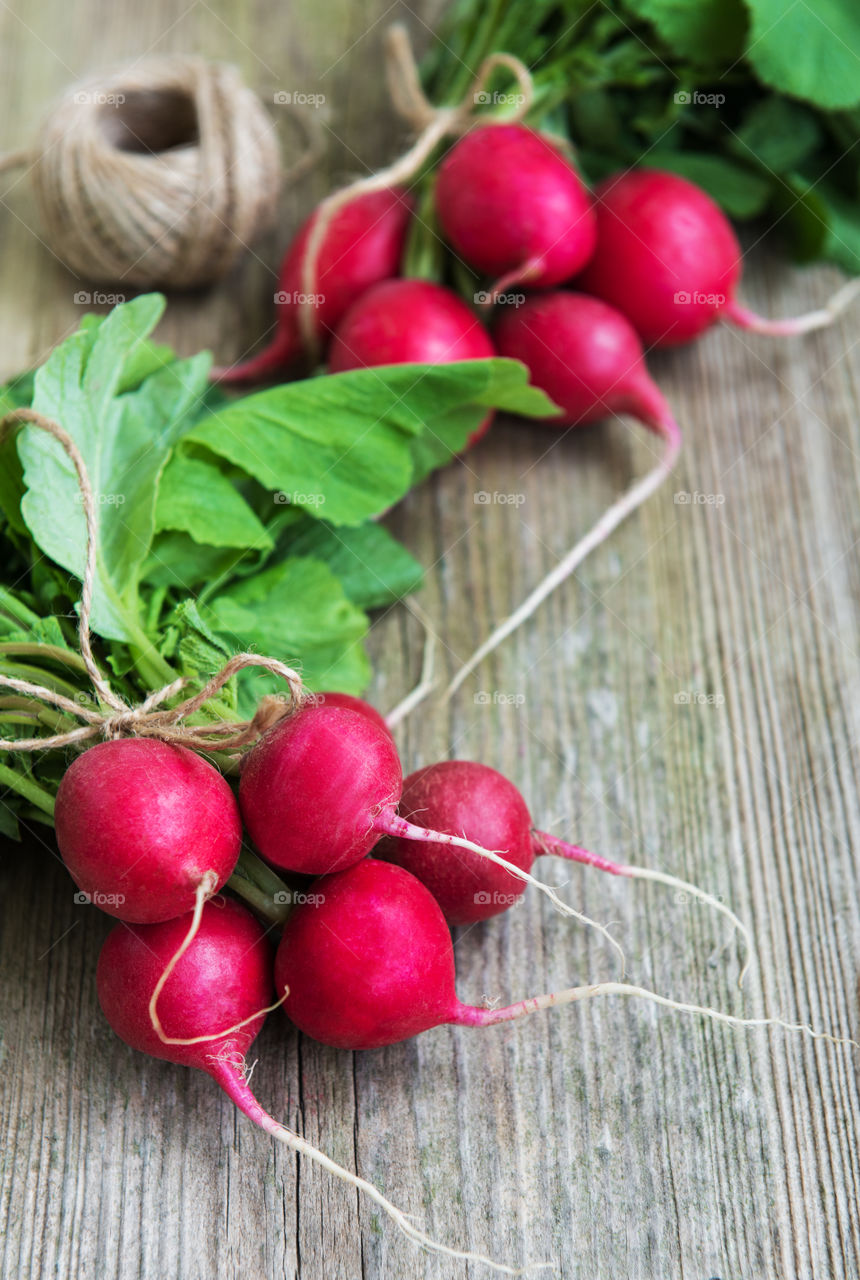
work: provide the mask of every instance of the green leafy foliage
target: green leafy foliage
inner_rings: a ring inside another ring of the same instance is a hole
[[[304,681],[313,689],[336,688],[357,694],[365,688],[370,676],[369,662],[362,643],[369,622],[365,613],[350,601],[339,579],[325,563],[309,557],[291,557],[217,596],[206,610],[211,627],[233,647],[248,647],[290,663],[296,663],[298,655]],[[262,693],[282,688],[276,679],[265,674],[251,672],[244,684],[253,691],[253,701]]]
[[[419,563],[381,524],[369,522],[355,528],[345,527],[336,528],[321,521],[307,520],[303,528],[294,534],[290,544],[292,553],[312,557],[325,563],[341,582],[344,592],[351,601],[365,609],[383,607],[417,590],[422,583],[423,571]]]
[[[98,537],[98,562],[93,594],[93,626],[104,638],[128,641],[139,640],[137,592],[140,570],[155,529],[155,502],[160,475],[175,443],[187,428],[207,380],[210,359],[205,355],[156,368],[133,390],[119,392],[128,367],[140,368],[139,346],[155,326],[163,309],[163,298],[149,294],[114,309],[98,327],[82,328],[55,351],[36,375],[32,408],[61,424],[80,449],[95,493]],[[82,577],[86,551],[86,525],[78,482],[73,466],[58,442],[44,433],[32,429],[20,432],[18,446],[26,491],[20,510],[36,545],[57,564]]]
[[[716,60],[732,60],[740,56],[743,50],[747,26],[747,17],[741,0],[696,0],[695,4],[687,0],[627,0],[626,8],[634,15],[650,23],[664,42],[678,56],[689,59],[693,64],[710,65]]]
[[[159,532],[167,529],[185,531],[195,542],[213,547],[272,548],[272,538],[261,521],[230,480],[217,466],[200,458],[179,453],[165,470],[158,494],[156,513],[156,527]]]
[[[802,104],[773,95],[756,102],[745,116],[735,133],[732,148],[740,159],[755,162],[775,174],[789,173],[808,159],[822,141],[822,131],[813,112]]]
[[[527,385],[525,367],[502,359],[441,366],[400,366],[311,379],[232,401],[208,384],[209,354],[180,360],[150,337],[164,309],[164,298],[146,294],[102,316],[88,316],[39,369],[0,388],[0,414],[27,405],[63,426],[82,454],[96,499],[97,560],[91,621],[97,660],[118,693],[132,705],[181,675],[198,689],[236,650],[267,654],[300,669],[310,687],[362,691],[371,675],[365,647],[369,609],[386,606],[421,585],[421,566],[375,519],[433,468],[447,462],[487,413],[498,407],[538,415],[554,411],[546,396]],[[0,445],[0,671],[93,705],[93,691],[79,650],[76,613],[87,550],[86,522],[75,467],[56,440],[30,424],[12,425]],[[0,759],[0,835],[16,836],[19,816],[47,815],[65,763],[62,751]],[[0,735],[21,737],[76,728],[75,716],[0,689]],[[260,695],[280,689],[277,678],[248,670],[232,681],[198,713],[202,718],[251,716]]]
[[[789,3],[783,0],[606,0],[592,5],[583,0],[510,0],[504,5],[487,5],[481,0],[457,0],[447,10],[422,68],[425,88],[433,101],[452,102],[468,88],[468,70],[493,50],[509,51],[523,59],[534,77],[535,97],[527,121],[540,128],[567,135],[587,176],[595,182],[624,167],[641,163],[667,168],[702,185],[733,219],[759,218],[799,260],[827,259],[854,273],[860,268],[860,8],[853,0]],[[419,261],[429,230],[418,227],[409,249]]]
[[[752,19],[747,57],[762,82],[790,96],[804,99],[827,109],[852,107],[860,103],[860,8],[850,0],[817,0],[813,3],[786,4],[784,0],[745,0]]]
[[[518,362],[494,359],[435,366],[396,365],[320,377],[265,390],[214,412],[197,425],[188,438],[250,473],[265,489],[276,490],[283,499],[337,525],[357,524],[396,503],[432,464],[413,450],[420,439],[432,453],[436,466],[462,447],[491,405],[539,416],[553,412],[551,403],[540,391],[527,385],[527,372]]]

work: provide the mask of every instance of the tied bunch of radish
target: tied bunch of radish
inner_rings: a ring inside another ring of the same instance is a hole
[[[164,711],[185,681],[175,680],[130,709],[112,696],[91,655],[88,626],[96,559],[94,501],[82,460],[62,430],[29,409],[17,419],[53,433],[77,468],[87,519],[87,562],[80,612],[81,655],[106,714],[92,712],[84,729],[4,745],[9,750],[80,747],[99,734],[105,739],[75,755],[60,783],[53,812],[59,850],[80,892],[118,921],[102,947],[96,979],[100,1004],[111,1027],[128,1045],[158,1058],[204,1070],[260,1129],[371,1197],[415,1243],[457,1259],[479,1261],[513,1274],[513,1268],[432,1240],[372,1184],[338,1165],[263,1109],[249,1087],[248,1051],[268,1015],[279,1008],[300,1031],[338,1050],[371,1051],[447,1025],[482,1028],[602,994],[634,997],[739,1027],[778,1027],[832,1040],[834,1036],[776,1018],[742,1018],[620,981],[601,981],[523,998],[503,1007],[471,1006],[457,998],[451,927],[491,918],[511,908],[531,884],[565,914],[597,929],[620,952],[608,930],[569,905],[531,870],[538,856],[556,855],[619,876],[657,881],[683,890],[725,915],[750,947],[746,928],[722,902],[663,871],[610,861],[538,828],[518,788],[492,768],[473,761],[447,760],[404,775],[392,724],[362,700],[340,693],[308,694],[295,672],[256,654],[235,654],[202,692]],[[364,366],[477,360],[496,353],[521,360],[558,409],[555,424],[570,427],[614,413],[636,417],[666,443],[660,462],[614,505],[459,671],[451,690],[666,477],[678,454],[681,435],[670,409],[646,370],[642,347],[689,341],[717,319],[767,331],[797,332],[823,322],[832,312],[770,326],[735,302],[741,251],[716,205],[689,183],[660,172],[632,171],[589,192],[562,146],[522,121],[475,122],[470,108],[426,114],[413,149],[388,169],[328,198],[300,229],[281,270],[276,337],[263,354],[217,375],[224,381],[247,381],[300,368],[322,355],[334,374]],[[434,173],[433,214],[452,256],[487,283],[471,300],[440,283],[401,274],[416,208],[409,186],[451,134],[457,138]],[[195,720],[212,689],[250,663],[277,668],[294,693],[290,709],[227,727],[232,739]],[[68,710],[70,702],[51,689],[4,677],[0,683]],[[307,878],[307,892],[290,891],[280,873]],[[507,55],[494,55],[512,69],[527,90],[527,72]],[[208,750],[238,780],[235,784],[200,752]],[[488,431],[487,417],[469,443]]]
[[[281,1005],[297,1028],[332,1047],[363,1051],[394,1043],[445,1024],[483,1027],[601,994],[635,997],[737,1026],[779,1026],[815,1036],[825,1034],[774,1018],[744,1019],[619,981],[604,981],[525,998],[503,1008],[465,1005],[456,994],[451,924],[487,918],[514,905],[528,883],[539,889],[565,914],[595,925],[531,873],[536,856],[554,853],[613,873],[671,884],[724,913],[750,943],[749,934],[727,906],[683,881],[660,871],[613,863],[537,829],[517,788],[490,767],[448,760],[404,778],[391,730],[409,697],[386,720],[366,702],[342,692],[309,695],[296,671],[271,656],[235,653],[195,692],[181,698],[187,678],[178,677],[132,706],[113,690],[93,652],[90,622],[98,560],[95,493],[80,449],[59,423],[23,407],[3,421],[45,433],[60,444],[77,476],[86,529],[86,555],[79,606],[79,657],[99,708],[86,707],[81,727],[67,728],[55,712],[82,708],[53,686],[2,671],[0,684],[44,711],[53,733],[0,739],[0,749],[22,753],[61,749],[75,753],[44,816],[55,824],[58,848],[82,896],[119,921],[104,942],[97,966],[97,995],[110,1026],[133,1049],[208,1073],[247,1116],[267,1133],[372,1198],[414,1242],[452,1257],[480,1260],[508,1273],[513,1269],[432,1240],[372,1184],[338,1165],[263,1109],[249,1087],[248,1050],[268,1014]],[[236,674],[252,666],[270,671],[290,687],[289,702],[266,696],[247,722],[217,711],[217,695]],[[314,878],[309,892],[293,896],[279,872]],[[276,954],[268,937],[275,928],[282,930]],[[261,856],[243,845],[246,832]],[[605,926],[595,926],[619,950]]]
[[[537,829],[518,789],[493,769],[473,762],[445,761],[403,777],[398,753],[386,720],[364,700],[339,693],[306,696],[241,755],[237,793],[217,769],[192,749],[153,737],[122,737],[101,742],[76,757],[61,780],[54,813],[58,846],[81,893],[119,921],[103,944],[96,975],[99,1001],[110,1026],[128,1045],[149,1055],[207,1072],[246,1115],[264,1131],[371,1197],[415,1243],[458,1259],[477,1260],[513,1274],[506,1266],[432,1240],[372,1184],[340,1166],[263,1109],[248,1085],[247,1053],[268,1015],[279,1006],[300,1030],[324,1044],[353,1051],[379,1048],[446,1024],[484,1028],[557,1005],[605,994],[636,997],[738,1026],[779,1026],[817,1036],[810,1028],[773,1019],[746,1019],[676,1000],[622,981],[604,981],[528,997],[505,1007],[471,1006],[457,998],[451,925],[489,918],[512,907],[530,882],[549,895],[558,908],[591,924],[530,873],[537,855],[556,854],[614,874],[663,881],[720,910],[749,938],[739,920],[718,900],[663,872],[613,863]],[[234,874],[245,830],[268,865],[252,894]],[[314,877],[307,892],[292,893],[276,872]],[[225,888],[246,895],[256,912],[224,893]],[[276,949],[269,937],[282,929]]]
[[[634,417],[663,441],[662,454],[651,470],[628,489],[456,672],[447,692],[451,695],[473,669],[533,612],[614,529],[659,487],[677,462],[682,435],[670,407],[646,369],[645,350],[689,343],[718,321],[778,337],[800,334],[830,323],[857,292],[856,281],[838,293],[828,308],[789,320],[769,320],[750,311],[736,297],[743,257],[731,224],[711,197],[689,180],[659,169],[632,169],[612,175],[590,191],[570,157],[570,145],[522,123],[530,107],[530,77],[524,66],[508,54],[488,57],[459,112],[433,111],[412,81],[408,43],[401,28],[389,32],[393,100],[403,114],[424,126],[412,150],[389,168],[333,194],[312,213],[287,251],[279,282],[275,337],[261,355],[215,373],[225,383],[293,374],[312,358],[325,358],[330,372],[403,363],[441,363],[500,355],[521,361],[559,410],[545,422],[566,429],[616,415]],[[479,286],[467,297],[439,282],[409,276],[408,242],[416,221],[430,220],[450,252],[438,271]],[[523,90],[513,119],[482,121],[468,105],[488,99],[481,91],[500,62],[513,72]],[[434,157],[429,201],[415,210],[414,179],[427,179],[427,157]],[[461,135],[439,161],[439,143],[451,133]],[[490,429],[491,413],[467,443],[471,446]]]

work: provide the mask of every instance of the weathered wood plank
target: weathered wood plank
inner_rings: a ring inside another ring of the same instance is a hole
[[[760,960],[739,997],[735,946],[717,955],[727,933],[708,911],[661,888],[627,884],[545,859],[539,869],[597,919],[614,922],[635,982],[742,1013],[776,1012],[849,1034],[857,1030],[860,660],[858,357],[852,317],[830,332],[786,345],[724,331],[653,363],[687,433],[678,478],[581,570],[575,581],[473,676],[451,707],[429,703],[399,733],[409,768],[449,753],[486,760],[518,780],[541,823],[622,859],[661,865],[728,898],[755,930]],[[393,1195],[435,1234],[515,1263],[555,1259],[566,1278],[860,1277],[858,1085],[855,1063],[844,1051],[771,1032],[738,1033],[613,999],[485,1033],[443,1029],[408,1044],[353,1058],[304,1041],[275,1017],[259,1039],[254,1084],[274,1113]],[[2,858],[1,1272],[2,1276],[237,1277],[451,1276],[456,1269],[413,1252],[348,1190],[270,1145],[198,1076],[138,1057],[111,1037],[95,1005],[93,965],[108,922],[77,904],[48,837]],[[392,134],[376,64],[386,5],[197,5],[177,15],[170,5],[25,6],[0,6],[0,143],[19,146],[48,100],[74,76],[145,49],[196,49],[237,61],[265,96],[281,88],[327,94],[328,165],[284,200],[283,222],[229,280],[208,295],[171,300],[164,336],[188,352],[207,342],[226,360],[264,334],[284,234],[331,180],[387,157]],[[402,503],[390,525],[432,569],[422,601],[443,639],[441,664],[452,670],[652,454],[639,429],[618,422],[563,436],[541,427],[501,423],[474,453]],[[598,935],[570,927],[533,893],[506,918],[459,933],[456,949],[461,998],[510,997],[618,972]],[[73,283],[26,228],[32,211],[23,189],[7,176],[0,190],[0,375],[33,363],[78,320]],[[397,609],[380,619],[374,641],[379,706],[391,706],[419,674],[421,628]],[[828,293],[831,273],[791,274],[757,252],[747,290],[751,303],[776,314],[802,310]],[[679,490],[724,495],[722,506],[674,503]],[[475,504],[475,492],[525,495],[522,503]]]

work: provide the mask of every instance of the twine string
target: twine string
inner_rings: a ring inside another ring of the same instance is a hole
[[[322,129],[301,110],[293,113],[304,135],[295,163],[283,171],[274,127],[258,96],[245,85],[235,67],[191,55],[158,55],[72,85],[48,115],[33,145],[0,157],[0,172],[28,164],[45,243],[73,271],[85,280],[187,289],[207,284],[223,275],[259,232],[274,221],[280,183],[304,173],[320,156]]]

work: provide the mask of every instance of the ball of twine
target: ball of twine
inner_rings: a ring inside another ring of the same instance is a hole
[[[273,220],[281,174],[279,150],[273,126],[256,94],[243,84],[236,68],[194,56],[174,55],[145,59],[106,76],[98,76],[71,88],[50,114],[33,148],[0,161],[0,168],[29,161],[45,242],[73,272],[89,280],[183,289],[203,285],[221,277],[257,233]]]

